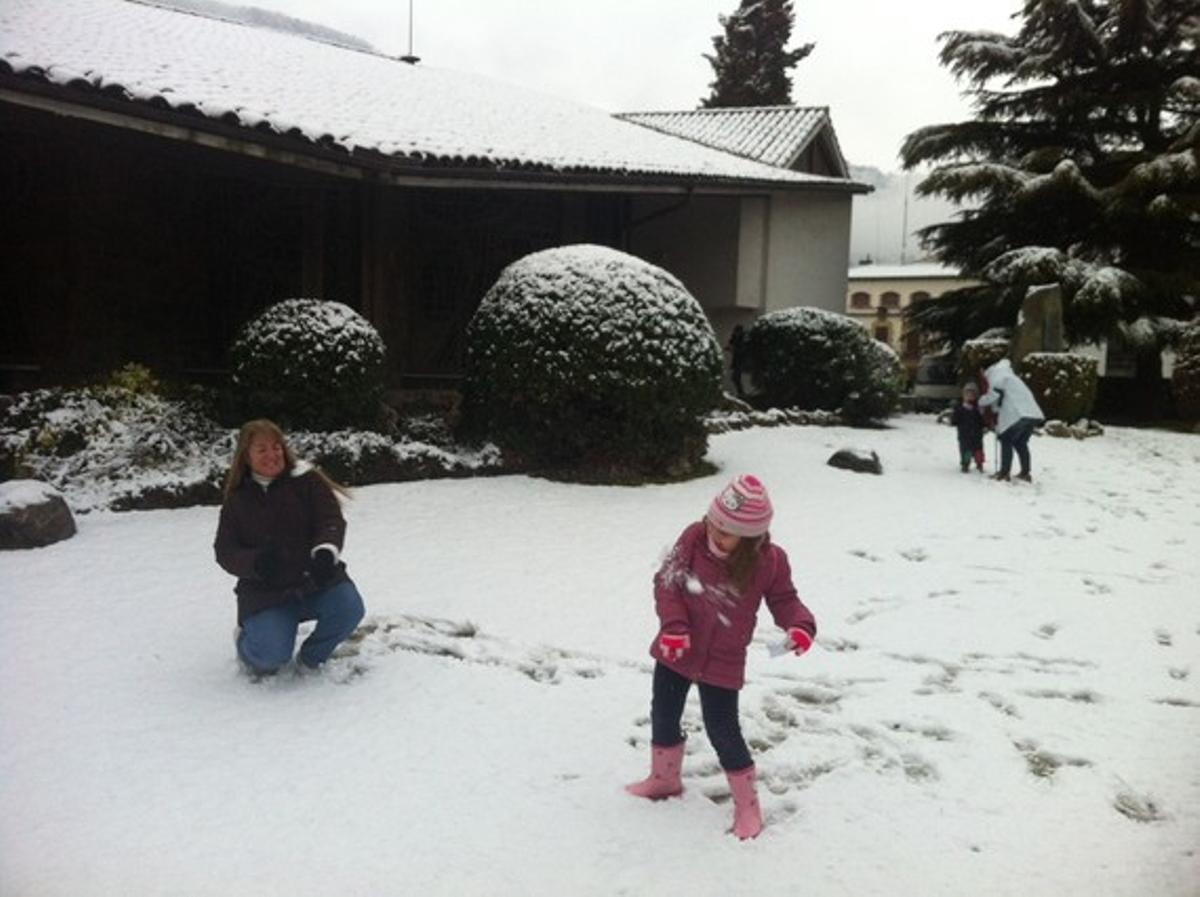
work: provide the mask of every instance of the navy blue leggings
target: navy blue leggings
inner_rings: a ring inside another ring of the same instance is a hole
[[[751,766],[753,761],[741,732],[738,716],[738,691],[699,682],[699,690],[703,719],[707,735],[718,756],[721,767],[728,771],[738,771]],[[676,746],[683,741],[684,737],[680,724],[691,681],[658,662],[654,670],[651,712],[652,744],[662,747]]]

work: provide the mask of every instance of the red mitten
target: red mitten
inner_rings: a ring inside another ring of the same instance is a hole
[[[802,629],[797,627],[792,627],[787,630],[788,637],[792,644],[792,652],[798,656],[803,655],[812,647],[813,639],[809,633]]]
[[[659,647],[665,659],[673,661],[679,661],[690,647],[690,636],[686,633],[662,633],[659,638]]]

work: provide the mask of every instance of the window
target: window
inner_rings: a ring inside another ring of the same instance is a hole
[[[871,298],[869,293],[860,291],[852,294],[850,304],[851,309],[866,309],[870,308],[871,302]]]
[[[893,291],[889,291],[882,294],[881,299],[882,308],[896,309],[900,307],[900,295]]]
[[[890,335],[890,328],[885,325],[880,326],[876,326],[873,328],[874,338],[886,344],[889,343]]]
[[[925,301],[931,298],[929,293],[924,291],[916,291],[911,294],[909,298],[910,300],[910,304]]]

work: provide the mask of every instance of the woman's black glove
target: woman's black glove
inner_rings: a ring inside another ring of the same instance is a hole
[[[309,572],[315,584],[321,588],[327,585],[335,578],[337,571],[337,564],[333,550],[325,546],[316,550],[312,555],[309,566]]]
[[[266,581],[274,579],[279,572],[282,564],[282,557],[279,548],[274,543],[270,543],[259,551],[254,560],[254,572],[259,579]]]

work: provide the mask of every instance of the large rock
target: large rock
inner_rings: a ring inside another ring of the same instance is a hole
[[[1060,352],[1064,351],[1063,330],[1063,306],[1061,288],[1056,284],[1030,287],[1023,301],[1011,348],[1011,359],[1017,367],[1027,354],[1038,352]]]
[[[21,549],[45,546],[70,537],[77,532],[73,517],[60,493],[48,484],[34,480],[14,480],[0,483],[0,550]]]
[[[883,474],[883,469],[879,457],[875,452],[870,450],[845,448],[837,451],[828,459],[827,464],[841,469],[876,474]]]

